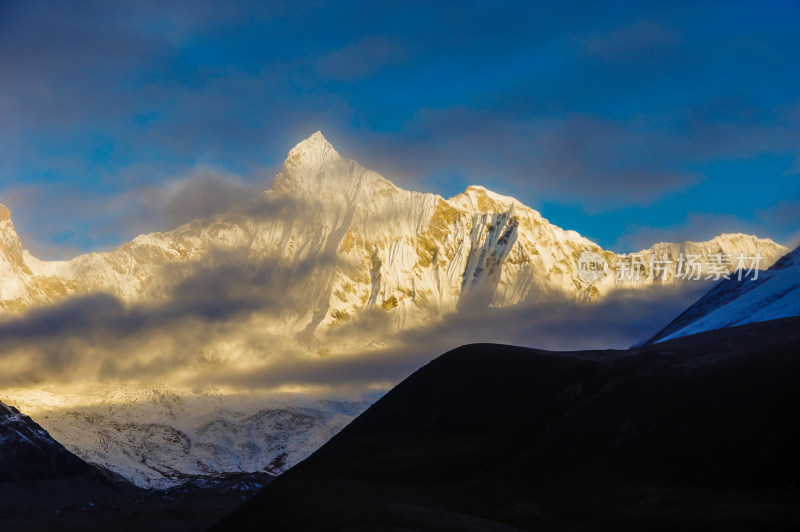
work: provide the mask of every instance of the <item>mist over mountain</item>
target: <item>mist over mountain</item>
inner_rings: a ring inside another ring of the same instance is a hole
[[[0,339],[3,343],[0,398],[21,405],[75,453],[144,485],[169,486],[199,475],[257,471],[281,472],[304,458],[394,384],[443,351],[466,342],[503,341],[555,349],[623,347],[651,336],[708,288],[704,282],[683,279],[681,259],[694,256],[699,280],[713,275],[715,257],[758,257],[764,269],[787,251],[774,241],[741,234],[723,234],[707,242],[659,243],[636,254],[642,259],[634,276],[615,273],[630,256],[614,254],[576,233],[553,225],[538,212],[513,199],[474,185],[451,199],[404,190],[371,170],[341,156],[318,131],[293,148],[270,189],[240,203],[229,212],[193,221],[167,232],[142,235],[112,251],[82,255],[66,261],[39,261],[24,249],[6,208],[0,214]],[[589,276],[579,266],[585,253],[606,266]],[[734,261],[717,268],[717,277],[737,267]]]
[[[413,530],[800,530],[797,467],[798,323],[800,309],[800,2],[375,2],[152,0],[87,1],[0,0],[0,531],[197,532],[218,523],[223,529],[408,531]]]

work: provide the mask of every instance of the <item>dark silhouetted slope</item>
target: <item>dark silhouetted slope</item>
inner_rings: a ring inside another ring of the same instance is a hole
[[[90,472],[93,468],[50,437],[48,433],[28,417],[19,412],[16,408],[0,403],[0,483],[27,480],[39,480],[65,478]]]
[[[792,530],[800,528],[800,414],[800,318],[791,318],[710,332],[625,351],[555,353],[500,345],[467,345],[443,355],[404,381],[308,459],[290,470],[221,522],[212,530],[598,530],[670,530],[674,529],[739,530]]]

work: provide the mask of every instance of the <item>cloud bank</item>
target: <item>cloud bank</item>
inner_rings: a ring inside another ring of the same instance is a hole
[[[360,393],[373,389],[391,387],[436,356],[461,344],[477,342],[498,342],[557,350],[623,348],[650,337],[693,301],[707,286],[703,285],[616,292],[601,302],[588,304],[559,300],[528,302],[509,308],[492,309],[476,301],[464,301],[458,312],[431,321],[426,327],[397,332],[388,313],[375,309],[365,311],[344,324],[318,333],[315,338],[303,333],[286,334],[308,306],[308,297],[328,267],[341,266],[334,256],[289,267],[267,261],[253,262],[243,256],[219,254],[205,267],[174,273],[182,279],[165,301],[126,305],[110,295],[98,294],[79,297],[0,323],[0,387],[28,387],[35,384],[66,385],[129,383],[195,389],[223,389],[233,391],[278,391],[295,390],[331,394]]]

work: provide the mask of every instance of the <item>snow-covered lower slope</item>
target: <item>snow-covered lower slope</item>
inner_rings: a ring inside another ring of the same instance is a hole
[[[759,272],[757,280],[744,278],[740,281],[736,275],[718,283],[705,295],[655,336],[648,343],[653,343],[710,330],[795,316],[800,316],[800,246],[780,259],[766,271]]]
[[[179,396],[169,390],[122,387],[113,391],[99,390],[88,404],[85,395],[68,395],[38,390],[13,390],[3,393],[4,400],[14,402],[24,408],[63,445],[86,461],[112,470],[142,487],[168,488],[196,478],[212,479],[233,472],[263,472],[279,474],[308,456],[370,405],[365,401],[320,401],[248,395],[227,395],[204,393]],[[30,432],[38,438],[36,445],[54,441],[42,430]],[[16,420],[31,420],[17,414]]]

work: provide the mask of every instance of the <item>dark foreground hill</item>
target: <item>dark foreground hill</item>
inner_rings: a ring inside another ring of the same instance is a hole
[[[704,333],[626,351],[556,353],[501,345],[467,345],[443,355],[404,381],[312,456],[277,479],[246,504],[220,522],[213,530],[417,531],[448,530],[799,530],[800,522],[800,318],[791,318]]]
[[[13,407],[0,403],[0,531],[141,531],[162,531],[202,530],[247,498],[248,491],[254,482],[262,486],[272,478],[267,474],[237,475],[215,480],[211,486],[192,485],[167,491],[142,490],[85,462],[62,446],[30,418]]]

